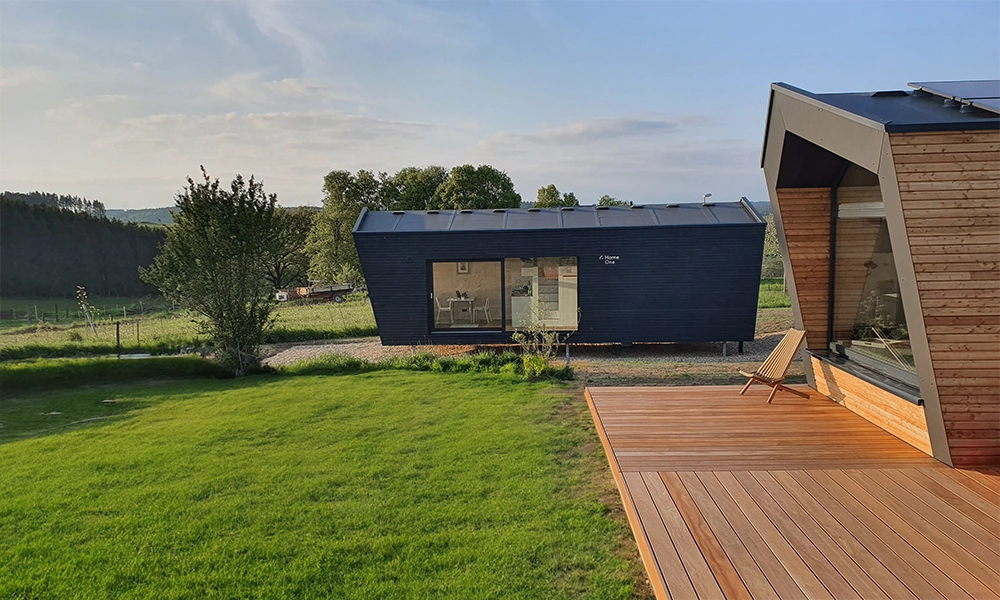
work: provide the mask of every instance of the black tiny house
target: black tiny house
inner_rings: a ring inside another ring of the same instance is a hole
[[[362,211],[353,232],[382,342],[387,345],[509,343],[511,332],[539,320],[549,329],[572,332],[572,343],[708,342],[752,340],[754,336],[765,223],[745,199],[731,203],[525,209],[413,211]]]

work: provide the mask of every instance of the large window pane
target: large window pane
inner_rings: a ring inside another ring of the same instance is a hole
[[[500,328],[502,295],[501,286],[501,263],[497,261],[479,262],[436,262],[432,264],[433,297],[431,301],[434,315],[434,329],[491,328]]]
[[[508,330],[527,328],[534,323],[542,323],[547,329],[560,330],[577,330],[578,319],[577,257],[542,257],[538,258],[509,258],[505,260],[506,326]]]
[[[888,229],[878,185],[850,185],[837,189],[838,207],[834,277],[834,294],[832,321],[833,349],[843,355],[892,377],[915,384],[915,369]]]

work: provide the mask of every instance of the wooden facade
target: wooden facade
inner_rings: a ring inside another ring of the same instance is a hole
[[[974,110],[963,110],[925,94],[817,95],[775,83],[772,94],[762,161],[785,259],[796,324],[806,331],[805,369],[811,386],[873,423],[946,464],[967,467],[1000,465],[1000,115]],[[904,311],[920,393],[911,394],[853,367],[849,361],[825,360],[836,340],[850,338],[876,244],[888,236],[899,288],[896,295]],[[838,211],[850,210],[855,205],[855,218],[837,219]],[[871,176],[861,183],[849,181],[853,171]],[[912,108],[920,109],[919,121],[905,122]],[[885,212],[868,218],[864,210]]]
[[[1000,462],[1000,132],[996,131],[889,134],[889,139],[923,319],[951,457],[956,466]]]

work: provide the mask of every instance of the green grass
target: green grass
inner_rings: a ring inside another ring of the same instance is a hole
[[[497,375],[381,371],[347,376],[281,375],[66,390],[5,399],[0,405],[3,439],[0,448],[0,598],[234,598],[627,598],[633,594],[635,570],[618,554],[629,533],[600,499],[607,474],[600,474],[600,447],[582,402],[554,383],[518,384]],[[53,412],[100,420],[54,428],[44,420]]]
[[[116,353],[116,330],[113,320],[121,320],[121,313],[104,314],[103,310],[98,319],[96,334],[82,317],[56,322],[48,321],[44,324],[6,320],[0,328],[0,360],[16,360],[30,358],[104,355]],[[378,335],[370,302],[365,298],[341,303],[295,304],[280,304],[276,310],[274,327],[265,333],[265,343],[277,343]],[[189,314],[179,311],[168,312],[161,299],[161,304],[145,303],[160,307],[137,321],[132,316],[120,326],[124,352],[176,353],[185,348],[199,347],[208,343]],[[98,299],[90,301],[97,307],[109,304]],[[15,301],[3,300],[3,310],[9,310],[8,304]],[[17,300],[24,306],[30,306],[30,300]],[[57,301],[46,299],[51,305]]]
[[[154,357],[138,360],[121,360],[113,358],[61,359],[34,359],[23,361],[0,363],[0,395],[6,397],[39,391],[116,383],[197,377],[204,378],[208,377],[223,378],[231,376],[216,363],[194,356]]]
[[[783,280],[779,279],[765,279],[761,281],[758,299],[758,309],[777,308],[791,307],[789,295],[784,290]]]

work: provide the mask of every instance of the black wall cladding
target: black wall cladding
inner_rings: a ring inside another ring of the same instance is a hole
[[[723,224],[673,225],[532,230],[367,232],[355,230],[355,238],[382,341],[388,345],[473,343],[509,343],[509,333],[471,329],[431,332],[429,273],[431,261],[470,261],[525,257],[578,256],[579,330],[570,337],[572,343],[698,342],[753,340],[754,336],[765,223],[758,222]],[[611,265],[604,256],[618,256]]]

